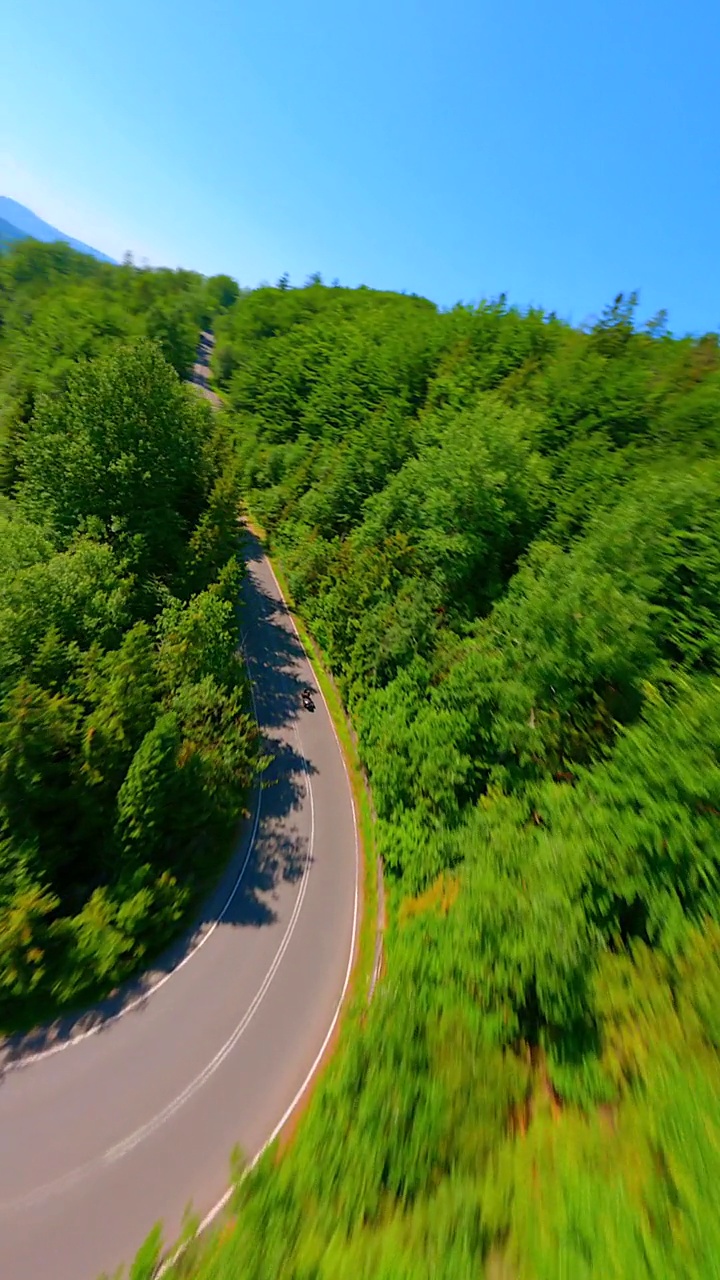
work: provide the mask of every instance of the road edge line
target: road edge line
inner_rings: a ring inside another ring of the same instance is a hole
[[[187,1251],[216,1220],[228,1205],[237,1190],[288,1126],[298,1122],[328,1060],[328,1052],[343,1016],[353,1009],[354,986],[368,969],[371,995],[377,981],[378,963],[377,937],[381,915],[384,924],[384,901],[381,908],[377,900],[382,870],[375,845],[374,820],[368,784],[363,772],[347,715],[338,692],[325,666],[319,647],[295,611],[290,590],[280,565],[274,563],[269,553],[266,534],[245,510],[242,520],[249,533],[259,541],[302,648],[313,670],[340,753],[350,793],[355,834],[355,894],[351,948],[342,990],[332,1019],[321,1046],[303,1082],[266,1141],[247,1166],[187,1237],[162,1260],[154,1273],[154,1280],[161,1280],[183,1257]]]

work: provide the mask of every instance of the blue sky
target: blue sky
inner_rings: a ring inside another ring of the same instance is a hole
[[[122,5],[86,0],[25,0],[5,8],[0,66],[0,189],[68,232],[116,256],[131,248],[138,260],[232,274],[246,286],[289,272],[294,284],[318,269],[325,279],[423,293],[443,305],[506,293],[518,305],[539,304],[579,323],[597,312],[620,290],[640,289],[642,317],[667,307],[674,333],[720,328],[720,6],[716,0],[503,0],[343,0],[233,0],[126,0]]]

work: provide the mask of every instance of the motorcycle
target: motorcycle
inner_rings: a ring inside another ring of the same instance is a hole
[[[301,695],[304,708],[312,712],[315,708],[313,697],[313,691],[307,688],[303,690]]]

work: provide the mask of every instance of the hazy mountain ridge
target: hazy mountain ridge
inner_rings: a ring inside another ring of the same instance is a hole
[[[112,258],[98,250],[66,234],[40,218],[25,206],[6,196],[0,196],[0,245],[7,244],[14,240],[31,237],[44,242],[63,241],[79,252],[88,254],[103,262],[114,263]]]
[[[0,217],[0,248],[8,245],[15,240],[25,238],[25,233],[20,230],[5,219]]]

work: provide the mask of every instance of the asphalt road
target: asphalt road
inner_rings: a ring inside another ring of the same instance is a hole
[[[201,394],[216,408],[222,407],[220,397],[212,390],[209,383],[211,358],[214,345],[214,335],[209,331],[201,331],[195,363],[189,377],[189,381],[194,384]]]
[[[155,1222],[162,1219],[172,1240],[189,1201],[202,1215],[215,1204],[228,1185],[229,1152],[236,1142],[250,1158],[262,1148],[307,1080],[328,1035],[345,987],[356,929],[358,882],[357,840],[350,787],[331,721],[319,694],[314,713],[302,709],[299,690],[314,679],[270,568],[257,542],[249,538],[248,576],[244,589],[243,628],[260,723],[275,759],[232,863],[192,937],[177,946],[149,976],[96,1011],[3,1046],[0,1059],[0,1280],[90,1280],[130,1259]]]

